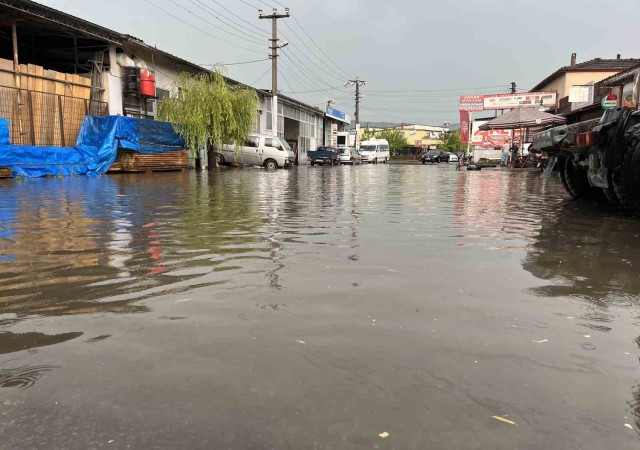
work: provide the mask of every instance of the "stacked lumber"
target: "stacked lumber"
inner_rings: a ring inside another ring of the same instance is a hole
[[[12,168],[10,167],[0,167],[0,178],[10,178],[12,175]]]
[[[159,171],[172,171],[185,169],[189,167],[189,150],[172,151],[162,153],[148,154],[144,154],[128,150],[119,150],[116,160],[109,170],[111,172],[136,172]]]

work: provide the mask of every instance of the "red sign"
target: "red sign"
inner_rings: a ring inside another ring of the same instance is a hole
[[[460,96],[460,105],[459,107],[460,111],[482,111],[484,108],[484,95],[476,95],[474,96]]]
[[[470,127],[470,120],[468,111],[460,111],[460,138],[461,144],[466,145],[469,143]]]

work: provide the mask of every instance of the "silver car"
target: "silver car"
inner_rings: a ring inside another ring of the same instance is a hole
[[[343,147],[338,149],[338,151],[340,164],[349,164],[353,165],[358,164],[362,164],[361,154],[353,147]]]

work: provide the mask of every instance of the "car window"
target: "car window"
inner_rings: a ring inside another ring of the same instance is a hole
[[[259,145],[259,138],[256,136],[250,136],[245,142],[245,146],[250,147],[257,148]]]
[[[272,138],[265,138],[265,146],[268,147],[276,148],[277,149],[282,150],[282,148],[279,140]]]

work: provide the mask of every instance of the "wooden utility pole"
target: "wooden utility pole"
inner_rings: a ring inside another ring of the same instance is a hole
[[[355,109],[356,143],[356,150],[360,148],[359,136],[360,126],[360,121],[359,106],[361,97],[360,94],[360,86],[366,85],[366,81],[360,80],[357,76],[356,79],[348,80],[345,86],[355,86]]]
[[[289,44],[288,43],[278,44],[277,20],[290,17],[290,13],[289,8],[285,8],[285,14],[279,14],[275,7],[270,15],[263,15],[262,10],[259,10],[259,19],[270,19],[272,23],[271,53],[270,57],[272,61],[272,134],[277,137],[278,133],[278,69],[277,62],[278,54],[277,50]]]

